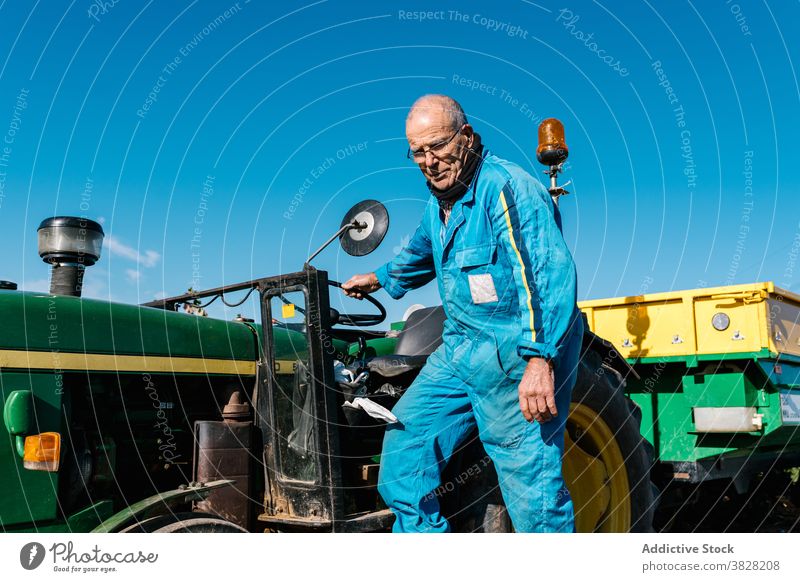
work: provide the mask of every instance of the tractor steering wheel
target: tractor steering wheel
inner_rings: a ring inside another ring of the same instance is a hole
[[[346,326],[353,326],[355,327],[376,325],[381,323],[386,319],[387,315],[385,307],[376,299],[368,294],[364,293],[363,298],[377,308],[380,313],[374,314],[350,314],[340,313],[332,308],[331,311],[336,314],[335,323]],[[342,289],[341,283],[333,280],[328,280],[328,285]]]

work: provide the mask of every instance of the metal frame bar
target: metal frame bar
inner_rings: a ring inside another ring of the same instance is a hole
[[[372,512],[356,517],[346,518],[341,467],[337,395],[334,387],[332,355],[325,350],[324,342],[338,334],[331,326],[327,272],[306,264],[303,271],[253,280],[175,296],[149,302],[142,306],[171,310],[186,302],[238,291],[257,289],[260,296],[262,327],[254,404],[256,412],[256,428],[260,431],[263,447],[261,455],[264,468],[264,501],[258,521],[280,525],[294,525],[301,529],[313,530],[326,527],[334,531],[369,531],[387,528],[393,515],[387,510]],[[312,373],[316,415],[315,436],[317,443],[319,478],[315,484],[287,481],[279,478],[279,462],[275,440],[274,365],[270,299],[282,291],[290,289],[305,291],[306,297],[306,316],[309,362]],[[284,511],[292,506],[300,515],[293,516]]]
[[[269,277],[256,279],[250,281],[194,292],[184,294],[162,299],[155,300],[141,304],[141,306],[146,307],[158,308],[167,310],[174,311],[177,305],[192,300],[220,295],[224,295],[225,293],[258,288],[262,290],[268,287],[274,287],[270,284],[279,277]]]

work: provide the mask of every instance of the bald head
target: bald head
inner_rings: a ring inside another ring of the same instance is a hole
[[[457,130],[467,123],[466,116],[460,104],[455,100],[447,95],[439,94],[429,94],[421,97],[415,101],[410,110],[406,120],[407,126],[412,120],[422,122],[434,120],[438,122],[443,122],[445,126],[453,131]]]

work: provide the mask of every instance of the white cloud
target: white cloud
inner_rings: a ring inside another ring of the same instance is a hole
[[[130,282],[134,283],[139,281],[141,274],[138,269],[126,269],[125,272],[126,277]]]
[[[107,250],[113,255],[125,258],[136,262],[140,265],[147,268],[153,267],[157,264],[161,257],[159,253],[153,250],[146,250],[143,255],[136,249],[125,244],[111,234],[105,238],[104,245]]]

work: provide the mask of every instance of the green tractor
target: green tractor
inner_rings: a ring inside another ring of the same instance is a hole
[[[444,313],[441,307],[417,309],[401,322],[384,325],[387,310],[373,297],[365,297],[375,310],[370,314],[344,314],[331,307],[331,294],[341,287],[310,262],[337,237],[346,253],[362,257],[377,248],[389,227],[387,210],[377,201],[364,201],[347,213],[338,231],[296,272],[180,295],[138,306],[81,298],[83,272],[101,257],[102,226],[85,218],[59,217],[44,220],[39,229],[39,254],[52,268],[50,293],[20,292],[13,283],[0,281],[0,393],[3,405],[0,446],[0,527],[7,532],[339,532],[388,531],[394,518],[376,491],[383,436],[394,406],[441,341]],[[563,473],[573,501],[578,532],[792,530],[800,521],[800,512],[793,509],[800,454],[800,297],[766,283],[593,300],[580,303],[587,325],[565,433]],[[455,531],[500,532],[512,530],[492,464],[475,433],[447,464],[441,485],[434,492]],[[555,182],[567,154],[561,123],[552,119],[542,122],[537,159],[547,166],[554,201],[567,192]],[[217,300],[232,308],[251,300],[260,321],[238,317],[231,321],[204,317],[206,307]]]
[[[440,342],[444,316],[441,306],[414,311],[406,320],[380,329],[387,312],[374,297],[368,297],[375,314],[345,314],[331,308],[330,294],[341,286],[309,262],[300,271],[172,297],[139,306],[80,298],[83,270],[99,258],[103,234],[99,224],[83,219],[61,217],[44,221],[39,231],[40,255],[53,266],[50,294],[22,292],[9,283],[0,292],[0,385],[5,435],[0,446],[0,524],[6,532],[334,531],[388,531],[393,519],[376,490],[382,439],[392,408]],[[587,331],[567,429],[563,472],[574,501],[577,531],[649,531],[656,503],[651,479],[652,447],[642,435],[640,408],[625,395],[625,379],[636,375],[625,359],[607,342]],[[442,486],[434,492],[456,531],[512,531],[494,471],[476,433],[447,465]],[[367,201],[355,206],[326,245],[338,238],[347,252],[363,256],[378,246],[388,227],[388,214],[379,202]],[[233,322],[195,315],[217,298],[229,306],[235,293],[239,304],[252,297],[259,302],[260,322],[239,317]]]

